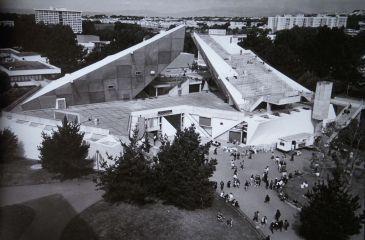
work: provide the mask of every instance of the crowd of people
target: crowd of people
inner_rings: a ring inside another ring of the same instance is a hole
[[[261,174],[251,174],[249,179],[245,179],[244,184],[244,191],[248,191],[252,187],[258,188],[263,187],[268,190],[273,190],[277,192],[280,200],[285,201],[288,197],[283,193],[283,188],[291,178],[295,175],[299,175],[299,171],[295,171],[294,174],[287,171],[287,161],[295,161],[295,153],[290,155],[284,154],[281,156],[275,155],[273,149],[269,150],[272,154],[268,161],[273,161],[277,168],[278,173],[280,173],[280,177],[272,177],[270,180],[270,171],[275,171],[270,169],[269,165],[264,168]],[[234,189],[239,189],[241,184],[238,176],[246,175],[245,172],[245,160],[253,159],[254,155],[263,152],[269,152],[266,150],[257,151],[259,150],[247,149],[241,152],[235,148],[226,148],[222,150],[230,152],[230,165],[232,172],[232,179],[225,182],[222,179],[219,184],[220,190],[220,196],[224,201],[233,205],[234,206],[239,208],[239,203],[235,198],[231,190]],[[275,213],[272,223],[268,224],[268,218],[265,214],[261,216],[259,211],[254,211],[253,222],[260,225],[263,228],[268,225],[269,230],[273,235],[275,231],[287,231],[290,225],[288,219],[281,219],[281,213],[279,209]],[[264,199],[264,203],[270,204],[271,197],[267,193]],[[213,154],[218,155],[218,146],[214,148]],[[218,189],[218,183],[214,186]],[[270,239],[269,235],[264,239]]]

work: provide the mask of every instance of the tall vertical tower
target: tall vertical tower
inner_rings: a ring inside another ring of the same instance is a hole
[[[320,121],[325,119],[328,118],[328,114],[329,110],[331,96],[333,83],[328,81],[319,81],[321,82],[317,82],[317,84],[315,94],[312,118],[316,120],[320,120]]]

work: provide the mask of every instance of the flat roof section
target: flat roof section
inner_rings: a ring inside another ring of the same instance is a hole
[[[36,61],[15,61],[13,62],[9,62],[1,63],[1,65],[5,68],[10,71],[24,70],[28,70],[47,69],[52,69],[52,68],[40,62]]]
[[[21,57],[30,56],[35,56],[40,55],[40,54],[33,52],[18,52],[20,53],[15,53],[16,55]]]
[[[121,101],[107,102],[72,106],[61,111],[66,112],[80,114],[82,125],[96,127],[106,129],[109,129],[111,134],[118,136],[129,136],[128,128],[129,118],[132,112],[147,110],[170,107],[175,107],[181,105],[185,105],[208,108],[231,111],[236,111],[234,108],[212,93],[192,93],[188,95],[184,95],[179,97],[164,96],[142,100]],[[50,119],[54,119],[54,109],[43,109],[39,110],[33,110],[18,112],[20,114],[43,118]],[[86,120],[91,117],[92,119],[99,118],[99,124],[96,126],[92,122]]]
[[[296,134],[280,138],[280,140],[288,141],[292,141],[296,140],[305,139],[309,137],[313,136],[313,134],[307,133],[298,133],[300,134]]]

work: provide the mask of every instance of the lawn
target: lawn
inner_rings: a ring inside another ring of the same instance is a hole
[[[103,201],[98,202],[83,212],[72,220],[65,229],[61,238],[62,240],[85,239],[113,240],[114,239],[153,240],[158,239],[162,240],[166,239],[200,239],[209,240],[218,239],[223,240],[227,239],[254,240],[260,239],[256,232],[247,221],[232,208],[224,202],[220,200],[215,200],[212,207],[204,210],[189,211],[178,209],[176,207],[164,205],[159,203],[142,206],[136,206],[123,203],[111,205]],[[216,215],[219,209],[225,217],[233,219],[233,227],[227,226],[225,222],[217,222]]]
[[[30,225],[33,220],[35,216],[35,211],[29,207],[24,205],[16,204],[17,205],[8,206],[0,208],[0,239],[15,240],[20,238],[23,233],[24,229],[25,229]]]
[[[19,160],[15,160],[8,163],[2,164],[0,166],[0,187],[8,186],[23,185],[41,184],[45,183],[60,182],[57,178],[56,174],[52,174],[47,171],[43,169],[39,169],[33,170],[31,168],[32,165],[41,163],[39,161],[26,159],[21,159]]]
[[[44,169],[31,169],[32,166],[36,164],[40,164],[40,161],[27,159],[21,159],[19,160],[15,160],[8,163],[0,164],[0,187],[14,186],[25,185],[31,185],[51,183],[57,183],[61,181],[61,177],[60,174],[51,173]],[[79,179],[86,179],[91,180],[95,177],[94,173],[84,176]]]
[[[305,174],[298,176],[293,177],[284,187],[284,191],[288,196],[289,201],[297,201],[298,203],[298,207],[300,207],[307,203],[307,199],[304,195],[311,189],[318,180],[320,178],[317,178],[314,174],[306,173]],[[308,188],[303,188],[303,189],[299,186],[305,181],[309,184]]]

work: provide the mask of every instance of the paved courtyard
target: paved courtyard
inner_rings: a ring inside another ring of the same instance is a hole
[[[218,160],[217,170],[214,174],[213,179],[218,182],[217,192],[220,192],[220,181],[224,181],[225,184],[223,192],[228,193],[233,193],[234,197],[239,203],[241,209],[249,218],[253,219],[254,211],[259,211],[259,221],[255,226],[261,229],[265,235],[271,235],[271,239],[276,240],[291,240],[302,239],[294,231],[292,227],[295,219],[295,215],[299,212],[297,208],[287,203],[280,200],[275,190],[266,189],[265,185],[262,181],[261,186],[255,187],[253,183],[246,192],[244,189],[244,184],[246,180],[250,181],[250,176],[258,174],[262,177],[265,168],[269,165],[269,170],[268,177],[269,181],[276,178],[280,179],[281,175],[278,170],[277,164],[271,158],[272,152],[263,152],[252,155],[252,159],[241,155],[241,159],[234,161],[238,168],[238,172],[237,176],[241,184],[239,188],[231,187],[227,189],[227,181],[233,182],[233,177],[234,171],[231,167],[231,161],[233,158],[230,153],[225,151],[220,146],[216,155],[213,154],[213,148],[211,149],[210,156]],[[295,157],[294,161],[290,161],[289,156],[286,157],[287,169],[289,173],[297,170],[301,170],[308,167],[311,154],[309,151],[302,151],[303,155]],[[287,219],[290,225],[288,231],[274,231],[272,235],[269,228],[270,222],[275,221],[274,216],[278,208],[281,213],[281,220]],[[266,226],[261,226],[260,221],[263,216],[267,216],[267,222]],[[267,193],[270,197],[270,203],[263,203]],[[284,154],[275,150],[273,154],[281,157]],[[240,167],[240,162],[244,161],[244,171]]]

